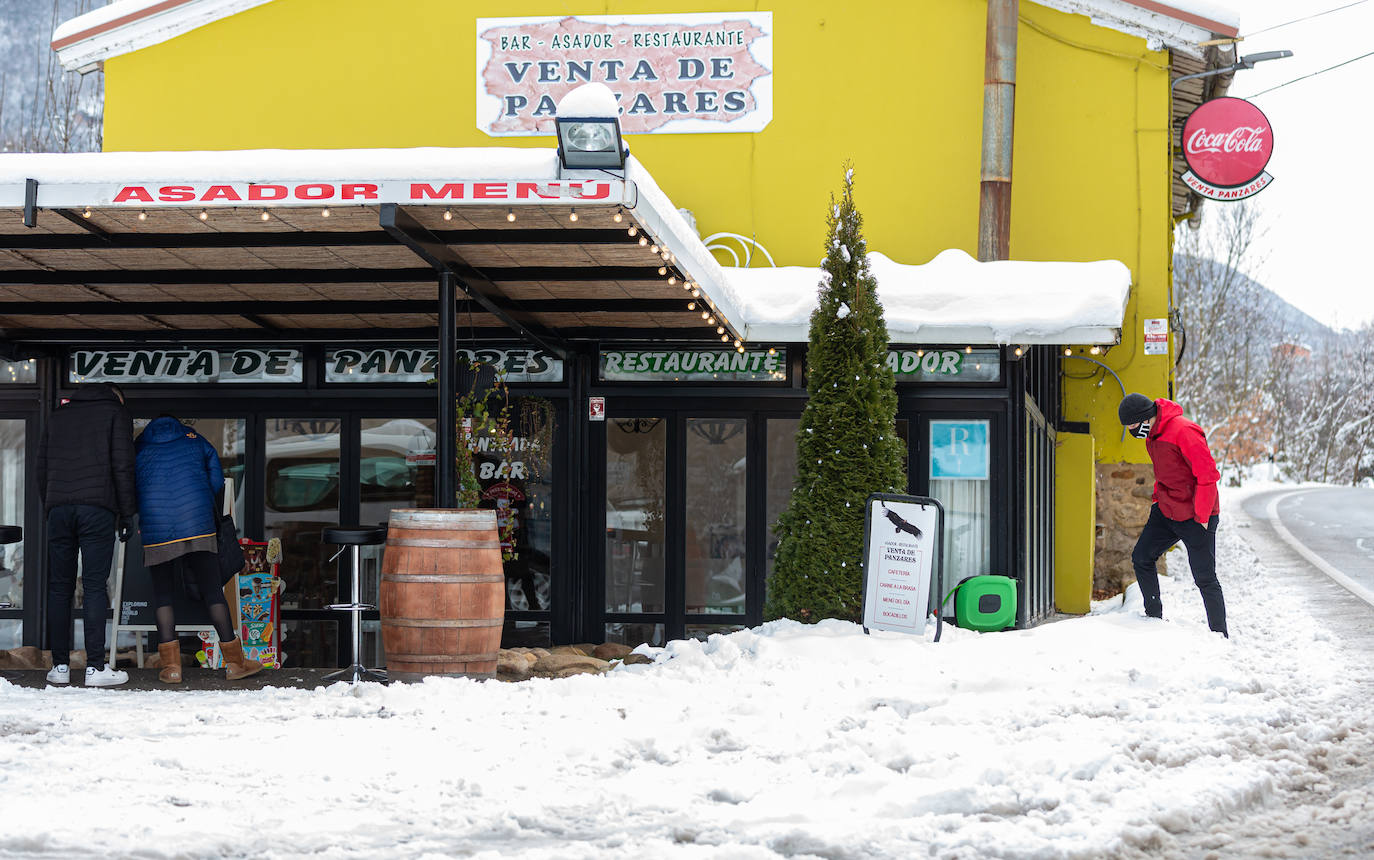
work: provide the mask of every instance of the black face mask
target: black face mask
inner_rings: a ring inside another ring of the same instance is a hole
[[[1135,437],[1141,439],[1146,439],[1150,432],[1152,424],[1152,419],[1146,419],[1134,428],[1129,430],[1130,434]]]

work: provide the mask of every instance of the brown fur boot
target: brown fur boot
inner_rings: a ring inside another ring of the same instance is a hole
[[[226,675],[228,681],[238,680],[255,674],[263,668],[261,663],[244,657],[241,639],[237,638],[228,642],[221,642],[220,646],[226,667]]]
[[[183,679],[182,672],[181,653],[179,641],[174,641],[158,644],[158,650],[161,669],[158,676],[159,682],[173,684],[181,683]]]

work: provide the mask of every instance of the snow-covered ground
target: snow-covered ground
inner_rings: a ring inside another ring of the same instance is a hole
[[[1137,600],[1103,602],[1090,615],[1024,631],[982,634],[947,628],[940,643],[833,622],[807,627],[784,621],[703,642],[674,642],[650,665],[625,666],[606,675],[512,684],[435,679],[416,685],[275,689],[240,693],[25,689],[0,681],[0,857],[292,857],[749,858],[1066,857],[1147,856],[1177,848],[1181,833],[1223,858],[1233,837],[1216,821],[1255,812],[1293,790],[1328,795],[1322,825],[1337,828],[1374,818],[1374,788],[1332,786],[1327,770],[1374,730],[1374,706],[1351,687],[1369,654],[1347,653],[1305,613],[1299,591],[1272,576],[1241,538],[1229,493],[1218,553],[1233,639],[1210,634],[1181,552],[1170,553],[1163,622],[1144,618]]]

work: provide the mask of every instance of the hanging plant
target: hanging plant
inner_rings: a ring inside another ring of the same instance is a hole
[[[520,436],[525,440],[526,463],[531,479],[540,478],[551,465],[552,450],[555,424],[555,408],[553,402],[543,397],[528,396],[522,398],[519,409]]]

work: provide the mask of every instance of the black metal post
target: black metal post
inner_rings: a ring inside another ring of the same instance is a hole
[[[456,468],[457,404],[454,375],[456,363],[456,288],[454,275],[448,269],[440,270],[439,284],[438,363],[437,382],[439,390],[436,435],[436,455],[435,467],[436,508],[457,508]]]

